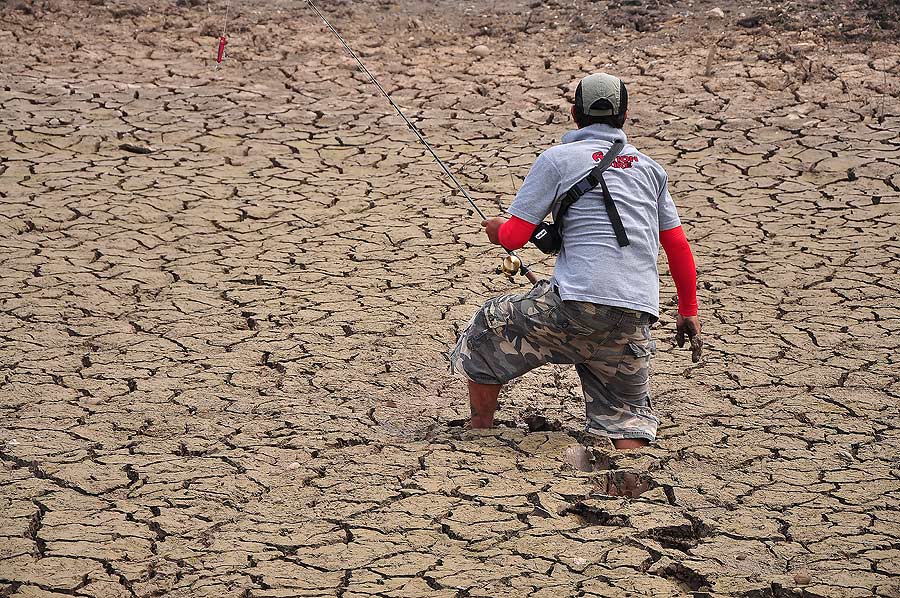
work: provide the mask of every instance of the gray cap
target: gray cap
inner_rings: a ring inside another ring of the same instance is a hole
[[[576,109],[582,114],[589,116],[600,116],[623,115],[627,110],[627,93],[624,83],[617,77],[604,73],[595,73],[582,79],[578,85],[575,96]]]

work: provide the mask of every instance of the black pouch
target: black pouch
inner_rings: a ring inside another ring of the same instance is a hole
[[[559,231],[559,227],[557,223],[542,223],[535,228],[530,240],[539,250],[548,255],[555,255],[561,250],[562,244],[562,237]]]

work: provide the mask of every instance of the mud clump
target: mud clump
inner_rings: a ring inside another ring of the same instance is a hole
[[[562,426],[561,422],[557,420],[551,420],[541,414],[531,413],[523,416],[523,421],[530,432],[552,432],[561,430]]]
[[[684,584],[691,592],[698,592],[711,585],[708,578],[691,567],[678,562],[664,561],[655,567],[649,570],[652,574]]]
[[[620,471],[609,471],[598,480],[594,493],[607,496],[636,498],[653,487],[653,482],[651,478],[645,474],[636,472]]]
[[[130,17],[138,17],[144,15],[145,13],[144,9],[139,6],[126,6],[117,8],[110,9],[110,13],[114,19],[122,19]]]
[[[592,505],[588,505],[580,501],[561,511],[561,514],[573,514],[578,516],[584,520],[586,524],[591,525],[618,527],[629,526],[629,519],[628,515],[612,513],[605,509]]]

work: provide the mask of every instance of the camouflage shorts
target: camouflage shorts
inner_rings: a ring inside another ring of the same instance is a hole
[[[659,420],[652,413],[649,389],[649,365],[655,346],[650,334],[651,315],[586,302],[562,301],[548,281],[542,281],[526,294],[501,296],[485,303],[472,319],[450,355],[451,369],[472,381],[485,384],[503,384],[545,363],[574,364],[581,381],[586,404],[586,431],[611,438],[641,438],[654,441]]]

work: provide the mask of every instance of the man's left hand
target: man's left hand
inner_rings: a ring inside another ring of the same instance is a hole
[[[484,228],[490,242],[496,245],[500,245],[499,236],[499,229],[508,219],[500,217],[496,217],[485,220],[481,223]]]
[[[692,362],[697,363],[702,356],[702,350],[703,344],[701,334],[701,324],[698,316],[684,316],[678,314],[676,324],[676,342],[679,347],[683,347],[687,338],[689,341],[692,354]]]

